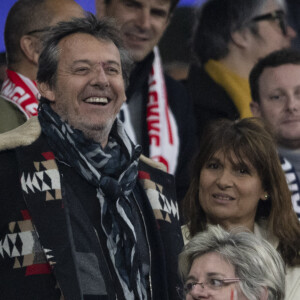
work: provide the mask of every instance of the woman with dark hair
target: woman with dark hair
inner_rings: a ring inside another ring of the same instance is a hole
[[[286,285],[286,300],[300,299],[300,224],[292,207],[291,197],[272,137],[261,120],[253,118],[249,118],[238,121],[219,120],[209,125],[201,141],[200,150],[195,161],[192,179],[188,192],[183,202],[183,212],[187,225],[183,227],[183,234],[185,239],[190,239],[197,233],[205,230],[208,224],[219,224],[227,230],[241,226],[246,227],[256,235],[267,240],[278,250],[287,266]]]

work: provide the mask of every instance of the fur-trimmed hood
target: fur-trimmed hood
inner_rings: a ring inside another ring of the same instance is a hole
[[[27,146],[31,144],[35,141],[37,140],[41,133],[41,127],[40,125],[37,117],[33,117],[30,119],[22,125],[10,131],[0,134],[0,151],[7,150],[15,148],[22,146]]]
[[[38,139],[41,134],[41,127],[37,117],[32,117],[26,122],[22,125],[10,131],[0,134],[0,151],[8,150],[16,148],[22,146],[27,146],[31,144]],[[140,160],[149,165],[153,167],[161,170],[166,172],[166,167],[163,163],[156,162],[149,158],[141,154]]]

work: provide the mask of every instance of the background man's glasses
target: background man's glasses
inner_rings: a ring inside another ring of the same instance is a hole
[[[276,10],[276,11],[258,16],[253,18],[251,21],[254,22],[259,22],[265,20],[278,20],[280,28],[283,34],[283,35],[287,35],[287,27],[288,27],[286,19],[285,12],[282,10]]]

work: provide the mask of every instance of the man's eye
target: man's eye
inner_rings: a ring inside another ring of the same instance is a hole
[[[223,281],[219,279],[212,278],[208,280],[208,284],[212,287],[219,287],[223,286]]]
[[[298,98],[299,100],[300,96],[300,89],[298,88],[297,88],[294,93],[296,98]]]
[[[75,74],[81,74],[79,75],[83,74],[87,74],[90,70],[89,68],[85,67],[79,67],[81,68],[76,68],[75,70]]]
[[[106,70],[108,74],[119,74],[119,70],[115,68],[111,67],[107,68]]]
[[[139,4],[138,3],[131,0],[127,0],[129,1],[124,1],[124,5],[128,7],[139,7]]]
[[[159,9],[154,9],[151,11],[152,15],[163,18],[167,17],[167,11]]]
[[[273,95],[269,96],[269,99],[273,101],[276,101],[281,100],[285,97],[282,95]]]

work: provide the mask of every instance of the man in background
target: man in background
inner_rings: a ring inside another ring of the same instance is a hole
[[[6,78],[6,68],[7,70],[6,56],[5,52],[1,52],[0,55],[0,90],[2,86],[2,85]]]
[[[300,191],[299,187],[300,169],[300,52],[297,50],[286,49],[274,52],[263,58],[255,65],[250,74],[249,78],[252,96],[251,109],[254,116],[263,118],[270,126],[274,134],[278,147],[283,169],[285,171],[287,182],[292,193],[292,201],[295,211],[300,219]]]
[[[187,81],[187,85],[194,103],[194,109],[197,122],[197,134],[201,135],[207,123],[219,118],[225,118],[233,120],[252,116],[250,108],[251,98],[248,77],[251,69],[258,60],[269,53],[289,46],[296,33],[286,22],[286,9],[283,0],[254,0],[250,1],[238,0],[208,0],[200,7],[196,17],[196,28],[193,39],[193,50],[198,62],[192,64]]]
[[[142,145],[143,153],[155,160],[164,163],[171,174],[175,174],[178,199],[182,199],[188,187],[189,182],[188,167],[193,155],[195,138],[194,133],[194,124],[191,101],[182,85],[164,74],[157,45],[168,25],[173,11],[179,0],[95,0],[98,17],[107,16],[115,18],[119,24],[125,45],[131,54],[136,65],[131,75],[128,87],[126,91],[127,101],[121,111],[121,117],[130,136],[137,142]]]
[[[5,42],[7,61],[7,79],[3,84],[0,96],[0,133],[10,130],[22,124],[30,117],[37,115],[38,100],[39,94],[35,82],[37,71],[37,65],[39,56],[42,46],[42,40],[43,36],[52,26],[61,21],[70,19],[73,17],[84,17],[84,10],[73,0],[19,0],[14,4],[10,10],[6,20],[4,36]]]

